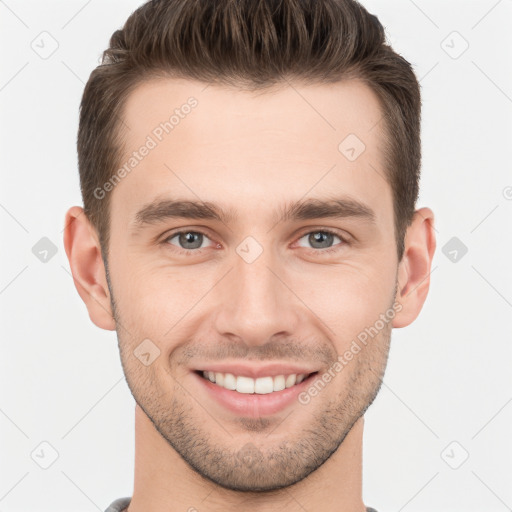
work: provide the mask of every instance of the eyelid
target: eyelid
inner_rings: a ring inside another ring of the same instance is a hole
[[[354,238],[346,232],[338,229],[324,226],[308,226],[300,230],[297,236],[300,238],[307,234],[314,232],[324,232],[332,234],[339,237],[339,238],[347,243]]]
[[[207,237],[212,241],[212,237],[208,228],[204,226],[190,226],[192,227],[177,228],[171,229],[158,236],[157,240],[165,241],[169,238],[179,234],[191,232],[201,234]]]
[[[210,241],[212,245],[210,247],[213,247],[220,244],[216,242],[209,234],[207,229],[203,227],[199,228],[191,228],[179,228],[166,232],[162,237],[161,243],[171,245],[168,240],[178,235],[186,233],[194,233],[202,235]],[[200,253],[208,247],[197,249],[184,249],[177,246],[173,246],[178,252],[182,251],[188,253]]]
[[[295,236],[295,240],[294,245],[307,234],[318,232],[328,233],[338,237],[342,242],[331,247],[320,249],[309,247],[297,246],[315,254],[327,253],[339,250],[346,245],[350,245],[353,240],[351,236],[344,232],[342,233],[337,230],[338,229],[318,226],[307,226],[301,230]],[[173,245],[167,241],[179,234],[191,232],[200,234],[207,238],[212,242],[213,246],[221,244],[213,239],[209,234],[207,228],[203,227],[192,227],[178,228],[168,231],[162,235],[161,244]],[[202,254],[208,247],[196,249],[185,249],[172,245],[175,251],[182,254]]]
[[[317,249],[317,248],[297,246],[307,251],[316,255],[328,254],[334,252],[341,250],[344,247],[352,244],[352,238],[347,234],[341,233],[337,230],[333,228],[319,227],[310,226],[298,236],[294,245],[299,243],[300,240],[305,236],[312,233],[319,233],[317,232],[327,233],[339,238],[342,242],[337,243],[330,247]]]

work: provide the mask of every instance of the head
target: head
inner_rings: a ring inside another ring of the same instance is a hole
[[[68,212],[65,243],[76,285],[96,326],[117,331],[123,369],[135,400],[163,437],[199,474],[228,489],[271,490],[298,482],[328,460],[377,395],[386,366],[392,327],[404,327],[416,318],[427,295],[430,263],[435,247],[430,209],[416,210],[420,163],[420,88],[409,63],[387,46],[380,22],[354,0],[217,1],[163,0],[144,3],[112,37],[101,64],[92,72],[82,98],[78,139],[79,169],[85,216],[76,207]],[[304,387],[302,398],[280,413],[238,415],[209,400],[197,371],[231,363],[254,365],[285,363],[316,372]]]

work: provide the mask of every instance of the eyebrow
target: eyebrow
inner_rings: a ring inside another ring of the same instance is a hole
[[[164,199],[145,204],[136,214],[133,226],[136,231],[142,229],[145,225],[157,224],[166,220],[175,218],[213,220],[228,224],[238,217],[233,209],[227,210],[211,202],[183,200]],[[354,217],[375,224],[376,220],[375,212],[367,205],[355,199],[347,197],[332,199],[308,199],[288,203],[277,210],[274,219],[275,223],[297,220],[308,220],[324,218],[340,218]]]

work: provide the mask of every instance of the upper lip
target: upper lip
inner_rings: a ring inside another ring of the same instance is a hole
[[[256,379],[256,378],[269,376],[274,377],[279,375],[302,374],[308,375],[317,371],[318,368],[309,367],[304,365],[300,366],[296,364],[282,363],[276,363],[261,365],[250,365],[246,363],[208,363],[195,368],[196,371],[208,371],[224,373],[230,373],[237,376],[244,376]]]

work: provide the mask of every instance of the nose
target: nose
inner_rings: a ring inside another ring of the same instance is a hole
[[[222,283],[222,287],[219,291],[221,305],[215,320],[215,327],[219,336],[236,337],[248,346],[264,345],[275,336],[291,336],[297,331],[301,314],[301,301],[293,294],[293,286],[285,269],[269,251],[264,252],[254,261],[249,263],[235,253],[233,261],[234,265],[228,276]]]

